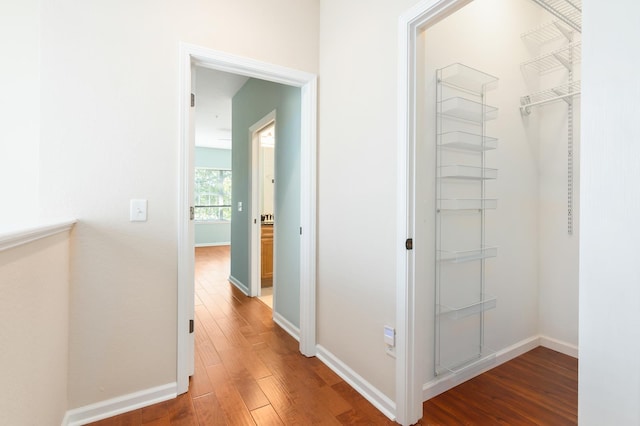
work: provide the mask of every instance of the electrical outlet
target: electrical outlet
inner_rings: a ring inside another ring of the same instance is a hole
[[[389,356],[393,358],[396,358],[395,347],[390,346],[386,345],[385,349],[385,353]]]

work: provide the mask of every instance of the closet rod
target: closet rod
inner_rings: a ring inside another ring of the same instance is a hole
[[[580,93],[582,92],[578,91],[577,92],[573,92],[569,94],[558,95],[558,96],[551,98],[534,102],[529,103],[521,105],[520,109],[524,112],[529,113],[528,108],[530,107],[548,103],[558,100],[562,99],[565,100],[568,98],[582,94]]]

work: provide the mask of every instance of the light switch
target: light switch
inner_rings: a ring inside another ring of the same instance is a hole
[[[147,199],[131,199],[130,202],[130,221],[135,222],[143,222],[147,220]]]
[[[243,204],[242,202],[238,202],[237,204],[237,208],[238,212],[242,212],[243,208]]]

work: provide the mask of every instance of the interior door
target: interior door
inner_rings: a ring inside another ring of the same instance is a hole
[[[188,228],[188,239],[190,247],[187,260],[188,264],[188,278],[189,288],[188,293],[189,297],[187,310],[190,319],[189,330],[189,334],[187,350],[187,369],[189,376],[193,376],[194,372],[195,348],[195,264],[194,207],[194,180],[195,168],[194,164],[195,148],[195,105],[196,83],[196,74],[194,65],[191,63],[191,105],[189,109],[189,142],[188,146],[189,152],[188,156],[189,160],[188,169],[189,173],[187,194],[189,199],[190,212]]]

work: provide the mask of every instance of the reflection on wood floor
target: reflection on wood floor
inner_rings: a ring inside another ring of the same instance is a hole
[[[196,347],[195,374],[191,379],[189,392],[174,399],[94,423],[99,426],[150,425],[285,425],[336,424],[379,425],[394,424],[319,360],[302,356],[298,351],[298,343],[272,322],[272,310],[257,299],[246,297],[227,281],[229,274],[229,247],[210,247],[196,249]],[[577,360],[544,348],[537,348],[424,403],[424,417],[417,423],[421,425],[563,425],[577,424]]]
[[[352,424],[375,425],[394,424],[321,362],[315,358],[307,358],[298,352],[298,342],[272,322],[272,310],[255,298],[246,297],[227,281],[229,274],[229,246],[196,248],[196,353],[195,374],[191,379],[189,392],[174,399],[94,423],[101,426],[126,425],[259,425]]]

